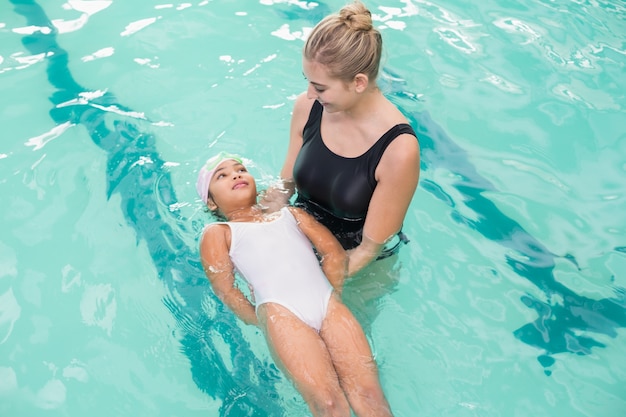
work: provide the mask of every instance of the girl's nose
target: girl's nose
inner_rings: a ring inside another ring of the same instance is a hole
[[[318,97],[318,95],[314,87],[310,84],[309,83],[307,90],[307,98],[312,99],[317,99]]]

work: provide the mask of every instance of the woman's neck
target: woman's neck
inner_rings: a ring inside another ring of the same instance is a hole
[[[378,87],[373,87],[362,93],[360,99],[349,109],[344,112],[345,116],[346,117],[353,120],[370,119],[372,116],[372,112],[376,113],[380,108],[380,104],[381,99],[384,100],[384,97]]]

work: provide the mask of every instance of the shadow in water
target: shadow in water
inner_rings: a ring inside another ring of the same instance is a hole
[[[514,331],[515,337],[527,344],[543,349],[545,353],[538,357],[539,362],[546,368],[554,363],[553,354],[566,352],[584,355],[590,353],[592,347],[605,347],[603,343],[592,337],[591,333],[602,334],[614,338],[617,334],[616,329],[626,327],[626,292],[624,288],[615,288],[615,297],[596,300],[580,295],[557,281],[554,274],[555,259],[563,257],[578,267],[572,256],[556,256],[530,234],[517,222],[505,214],[490,200],[484,196],[485,192],[498,192],[492,184],[479,174],[471,163],[466,152],[456,144],[430,116],[428,112],[417,112],[407,115],[416,131],[421,145],[422,170],[445,169],[459,179],[452,185],[463,198],[457,202],[439,184],[427,179],[421,179],[420,186],[450,207],[450,214],[455,221],[478,232],[488,239],[511,250],[518,255],[515,259],[507,255],[504,260],[515,273],[531,282],[546,295],[546,300],[541,300],[528,294],[521,297],[522,303],[537,312],[537,319]],[[392,74],[391,81],[386,87],[388,94],[402,100],[416,95],[403,92],[403,83],[399,77]],[[550,370],[545,368],[545,374],[550,374]]]
[[[68,68],[69,55],[57,43],[55,29],[42,8],[35,1],[11,0],[17,13],[25,17],[28,25],[50,29],[44,33],[38,31],[23,38],[23,44],[33,54],[46,54],[48,81],[58,90],[49,98],[55,107],[49,113],[57,124],[70,123],[83,126],[95,144],[107,153],[107,198],[117,193],[121,199],[121,209],[129,226],[135,231],[138,240],[146,243],[160,279],[168,290],[168,294],[163,301],[178,323],[182,349],[189,359],[193,378],[199,389],[212,397],[221,399],[220,416],[283,416],[274,384],[281,376],[272,363],[263,363],[256,358],[244,336],[234,315],[224,307],[211,290],[204,274],[196,248],[191,248],[183,241],[180,230],[172,227],[171,223],[176,223],[176,212],[169,211],[170,205],[177,202],[169,174],[156,149],[154,135],[140,131],[137,125],[130,122],[131,118],[118,115],[131,111],[119,104],[112,93],[103,93],[97,97],[75,81]],[[230,349],[228,363],[213,343],[219,337]],[[87,99],[84,93],[91,93]]]

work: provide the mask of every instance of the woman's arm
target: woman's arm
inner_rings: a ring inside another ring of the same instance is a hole
[[[348,275],[352,276],[366,266],[378,256],[386,241],[393,237],[401,228],[419,181],[420,165],[419,143],[413,135],[404,134],[397,137],[389,146],[383,155],[376,171],[377,184],[368,208],[363,231],[363,239],[360,245],[349,251],[349,270]]]
[[[302,93],[295,100],[290,127],[290,137],[286,157],[280,173],[280,183],[270,187],[265,191],[260,199],[260,203],[267,212],[273,212],[278,210],[288,204],[290,199],[295,194],[295,184],[293,178],[293,170],[296,158],[302,146],[303,136],[303,130],[306,123],[313,104],[315,100],[307,98],[306,93]]]
[[[200,250],[201,260],[206,274],[216,295],[243,321],[247,324],[258,325],[258,321],[254,307],[242,292],[235,285],[234,267],[229,256],[230,228],[225,225],[215,225],[207,228],[202,236],[200,244]]]
[[[321,258],[321,265],[324,272],[329,281],[335,290],[340,294],[347,273],[348,265],[348,260],[346,252],[333,234],[324,226],[303,210],[295,207],[288,208],[293,214],[297,221],[299,227],[311,242],[317,251]]]

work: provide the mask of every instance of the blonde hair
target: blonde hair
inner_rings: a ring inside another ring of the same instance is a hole
[[[327,67],[331,76],[347,81],[353,80],[356,75],[360,73],[366,74],[372,83],[378,74],[382,52],[382,38],[380,32],[373,27],[371,13],[361,1],[355,1],[345,6],[336,14],[329,15],[317,24],[307,39],[303,53],[305,59],[317,62]]]

